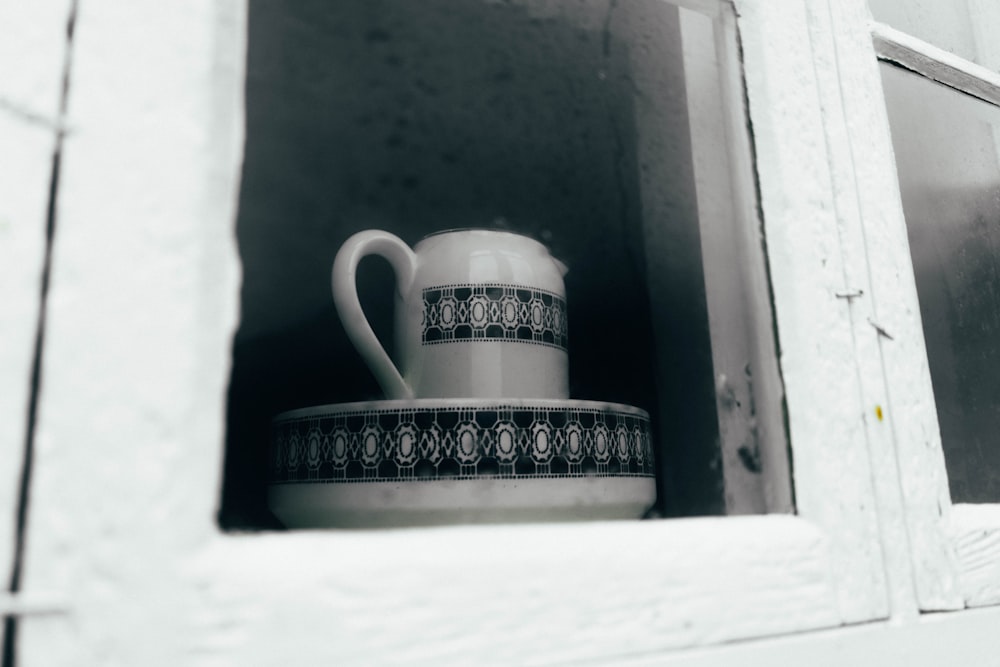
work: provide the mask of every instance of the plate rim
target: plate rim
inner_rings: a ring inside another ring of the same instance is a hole
[[[618,412],[637,416],[649,421],[651,416],[645,409],[622,403],[581,399],[527,398],[448,398],[386,399],[317,405],[293,409],[277,413],[271,420],[272,424],[282,421],[350,412],[386,412],[413,409],[431,410],[435,409],[444,410],[464,409],[491,410],[540,408],[550,410],[595,410],[603,412]]]

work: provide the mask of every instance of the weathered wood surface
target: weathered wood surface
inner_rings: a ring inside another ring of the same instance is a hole
[[[866,421],[868,408],[863,376],[871,369],[856,341],[858,327],[847,301],[837,296],[853,288],[852,279],[864,279],[841,235],[837,203],[841,199],[838,158],[826,134],[829,108],[829,81],[836,82],[836,59],[830,45],[810,40],[811,18],[804,3],[790,2],[737,2],[750,113],[754,132],[761,199],[791,443],[797,512],[825,529],[832,538],[833,562],[841,613],[845,621],[862,621],[885,616],[889,611]]]
[[[759,641],[737,643],[716,649],[695,651],[669,656],[646,657],[604,664],[620,667],[768,667],[775,665],[808,665],[812,667],[874,666],[883,667],[938,667],[942,665],[992,665],[1000,651],[1000,635],[995,631],[1000,625],[1000,608],[925,615],[908,623],[886,622]]]
[[[609,659],[834,625],[838,622],[824,536],[806,522],[793,517],[768,516],[595,524],[449,528],[411,531],[248,536],[222,539],[183,570],[202,592],[198,610],[177,626],[187,648],[185,664],[275,665],[314,664],[548,664]]]
[[[952,507],[950,526],[950,532],[959,564],[959,581],[964,603],[970,607],[1000,604],[1000,504],[957,504]]]
[[[873,464],[874,480],[894,614],[914,613],[916,599],[924,609],[954,609],[961,606],[955,583],[953,558],[945,533],[945,518],[950,500],[905,223],[899,200],[892,147],[876,58],[866,29],[869,25],[866,2],[851,0],[817,10],[813,26],[827,24],[825,32],[837,57],[835,91],[825,103],[830,150],[835,157],[840,234],[853,270],[844,278],[864,294],[843,300],[851,312],[865,399],[863,405]]]
[[[233,228],[242,150],[242,103],[245,31],[243,3],[187,1],[175,2],[83,3],[75,29],[71,92],[58,201],[59,227],[55,245],[29,524],[24,588],[35,600],[58,594],[70,609],[69,614],[24,618],[18,636],[19,665],[109,665],[174,664],[163,647],[176,640],[177,618],[191,613],[196,597],[177,576],[178,559],[199,549],[217,534],[213,515],[218,499],[231,338],[238,315],[239,270]]]
[[[0,572],[6,587],[10,572],[23,459],[40,302],[53,153],[56,145],[66,41],[66,24],[69,11],[69,0],[41,0],[29,3],[0,3],[0,186],[0,381]]]

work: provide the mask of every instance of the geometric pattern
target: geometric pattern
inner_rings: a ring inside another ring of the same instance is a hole
[[[347,483],[386,481],[415,482],[448,479],[606,477],[655,477],[648,415],[637,408],[595,408],[491,404],[484,402],[473,407],[375,408],[355,411],[334,409],[305,416],[275,418],[272,425],[269,479],[271,483],[297,482]]]
[[[567,328],[566,305],[564,298],[556,294],[542,290],[500,283],[448,285],[425,288],[423,292],[422,344],[434,344],[461,341],[502,341],[532,343],[567,349]]]

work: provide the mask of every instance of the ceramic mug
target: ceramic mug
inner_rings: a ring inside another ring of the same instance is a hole
[[[569,398],[565,288],[562,280],[567,267],[552,257],[544,245],[528,237],[504,231],[470,229],[441,232],[425,237],[412,249],[396,236],[381,230],[365,230],[350,237],[337,253],[332,272],[332,288],[337,311],[348,336],[376,378],[388,399],[463,397]],[[366,255],[380,255],[390,262],[396,277],[395,331],[399,365],[397,369],[375,335],[362,310],[357,294],[356,271],[359,261]]]

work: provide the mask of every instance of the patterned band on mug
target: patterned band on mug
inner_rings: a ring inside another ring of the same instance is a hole
[[[562,296],[539,289],[495,283],[435,286],[423,290],[422,344],[481,341],[500,341],[529,343],[567,349],[567,329],[566,302]]]

